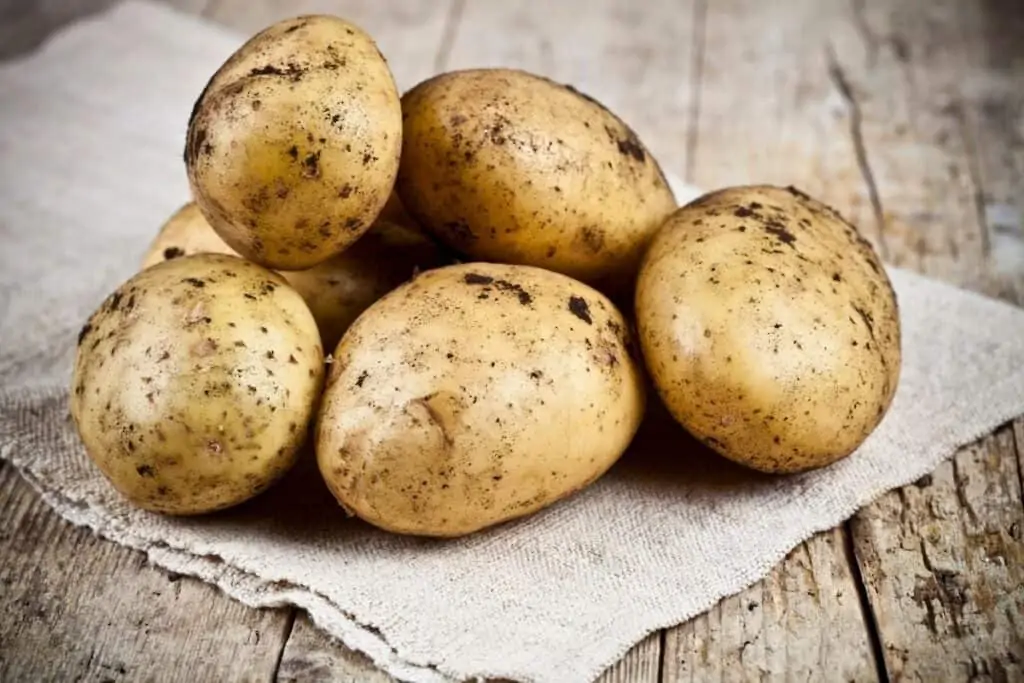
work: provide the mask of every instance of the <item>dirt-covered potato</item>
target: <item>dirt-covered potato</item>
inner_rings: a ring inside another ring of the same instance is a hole
[[[570,87],[516,69],[479,69],[446,73],[417,85],[402,97],[404,124],[402,161],[396,187],[407,209],[422,226],[471,259],[531,265],[567,274],[609,292],[631,287],[644,247],[676,204],[660,167],[631,128],[597,102]]]
[[[384,206],[393,187],[401,149],[401,111],[398,93],[388,66],[370,36],[352,24],[333,16],[313,15],[278,22],[250,39],[216,72],[195,104],[188,127],[185,161],[195,201],[214,228],[231,247],[250,260],[280,270],[306,269],[344,250],[369,228]]]
[[[435,244],[421,234],[387,221],[378,221],[371,230],[344,252],[308,270],[281,273],[307,303],[317,322],[325,350],[332,351],[348,328],[364,310],[387,293],[413,278],[416,273],[437,267],[444,263],[444,258]]]
[[[827,465],[848,455],[873,431],[888,409],[897,386],[901,363],[901,335],[896,298],[882,264],[869,243],[840,214],[792,187],[745,186],[710,193],[678,210],[658,233],[642,265],[636,291],[637,324],[644,357],[660,396],[679,423],[719,453],[744,465],[767,472],[794,472]]]
[[[606,297],[586,285],[556,273],[526,266],[471,263],[432,269],[390,293],[368,309],[346,333],[335,354],[318,419],[315,445],[320,469],[334,496],[347,511],[389,531],[430,536],[457,536],[536,511],[588,485],[608,469],[628,446],[641,420],[645,400],[641,375],[625,320]]]
[[[437,246],[420,231],[397,223],[402,220],[406,225],[414,225],[404,216],[400,203],[389,200],[389,206],[370,230],[345,251],[309,269],[301,271],[284,271],[280,273],[303,298],[313,314],[320,331],[323,349],[332,351],[347,328],[363,310],[386,293],[411,278],[415,272],[436,267],[445,262]],[[143,269],[163,261],[195,253],[224,253],[238,256],[217,234],[192,202],[178,211],[165,223],[149,246],[142,262]]]
[[[198,253],[156,265],[135,275],[110,295],[80,331],[71,389],[71,413],[89,456],[120,493],[140,508],[170,514],[197,514],[233,506],[265,490],[292,466],[314,415],[323,376],[323,355],[315,322],[302,298],[276,273],[233,256]]]
[[[210,225],[195,202],[188,202],[177,210],[161,227],[149,245],[142,258],[141,267],[146,268],[161,262],[199,253],[216,253],[239,256],[235,250],[228,246]]]

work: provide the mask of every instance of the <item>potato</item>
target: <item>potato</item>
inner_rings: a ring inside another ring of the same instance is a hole
[[[655,238],[640,270],[635,301],[640,346],[658,392],[677,422],[725,457],[764,472],[794,472],[824,466],[847,456],[873,431],[888,409],[897,386],[901,366],[900,327],[896,297],[881,263],[868,242],[836,212],[792,187],[750,186],[728,188],[702,197],[675,212]]]
[[[437,247],[422,235],[390,222],[378,221],[371,230],[344,252],[308,270],[281,273],[308,304],[317,322],[325,349],[333,350],[346,330],[364,310],[387,293],[413,277],[416,272],[437,267],[443,263],[443,258]]]
[[[336,17],[313,15],[281,21],[257,34],[232,55],[214,75],[196,102],[188,126],[185,160],[192,192],[200,209],[226,243],[249,260],[285,271],[309,268],[344,250],[369,228],[383,208],[394,185],[401,148],[401,107],[393,77],[372,39],[357,27]]]
[[[526,266],[472,263],[444,267],[424,273],[375,302],[349,329],[336,351],[318,418],[315,445],[320,470],[331,491],[346,511],[392,532],[429,536],[458,536],[537,511],[592,483],[621,456],[641,422],[645,400],[642,380],[625,320],[606,297],[589,287],[560,274]]]
[[[370,230],[345,251],[307,270],[301,271],[284,271],[280,273],[303,298],[313,314],[319,328],[323,349],[333,350],[347,328],[363,310],[386,293],[411,278],[416,271],[435,267],[445,262],[439,249],[420,232],[391,221],[404,221],[409,225],[414,225],[403,215],[401,205],[396,201],[389,201],[389,206]],[[238,256],[215,232],[193,202],[189,203],[174,214],[165,224],[151,243],[143,259],[142,266],[147,267],[169,259],[195,253],[224,253]]]
[[[446,73],[417,85],[402,97],[404,123],[402,160],[396,187],[407,209],[422,226],[469,259],[531,265],[563,273],[613,293],[631,288],[643,251],[659,225],[677,205],[658,164],[631,129],[602,105],[572,88],[526,72],[507,69],[478,69]]]
[[[142,259],[141,267],[146,268],[165,261],[199,253],[216,253],[239,256],[237,252],[225,243],[210,225],[195,202],[188,202],[177,210],[163,225],[149,245]]]
[[[198,254],[168,261],[139,272],[113,292],[87,321],[79,336],[71,392],[71,413],[88,454],[114,487],[136,506],[155,512],[180,515],[205,513],[238,504],[265,490],[292,466],[309,430],[323,378],[323,354],[314,319],[300,296],[277,274],[236,257],[218,254]]]

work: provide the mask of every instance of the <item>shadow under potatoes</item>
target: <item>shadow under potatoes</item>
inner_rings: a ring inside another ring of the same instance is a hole
[[[689,490],[728,490],[773,482],[777,477],[743,467],[719,455],[687,432],[674,420],[656,396],[651,396],[645,418],[631,446],[608,475],[645,487],[667,491],[683,487]]]
[[[750,492],[764,485],[773,485],[777,477],[748,469],[729,461],[702,444],[675,422],[657,398],[652,396],[643,422],[632,444],[615,465],[596,484],[634,491],[653,501],[680,504],[696,498],[727,498],[726,492]],[[349,517],[335,500],[321,477],[310,440],[292,470],[267,491],[241,505],[206,517],[213,524],[231,523],[243,528],[259,528],[261,532],[283,538],[320,538],[333,543],[405,545],[410,548],[449,543],[445,540],[388,534],[357,518]],[[544,512],[540,511],[523,518],[496,525],[491,530],[498,533]],[[489,534],[486,530],[473,535],[478,539]]]

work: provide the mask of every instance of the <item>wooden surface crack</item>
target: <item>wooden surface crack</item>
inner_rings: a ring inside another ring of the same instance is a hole
[[[668,683],[665,675],[666,651],[667,629],[663,629],[658,632],[658,655],[656,681],[659,683]]]
[[[288,609],[287,617],[282,627],[282,633],[280,642],[280,646],[274,666],[271,678],[272,681],[278,681],[282,663],[288,642],[291,637],[294,627],[298,610],[293,607]]]
[[[1017,462],[1018,488],[1018,502],[1020,503],[1022,512],[1024,512],[1024,419],[1014,422],[1010,431]],[[1024,531],[1018,528],[1018,539]]]
[[[952,463],[956,497],[959,503],[967,514],[972,524],[979,525],[979,518],[977,513],[968,497],[966,489],[967,483],[966,476],[961,472],[961,467],[957,460],[953,458]]]
[[[842,535],[844,542],[845,557],[850,569],[856,589],[862,615],[867,632],[873,660],[875,665],[877,678],[880,683],[889,683],[890,679],[885,660],[885,655],[876,613],[871,602],[862,572],[854,539],[854,533],[849,520],[843,523]]]
[[[883,260],[889,261],[890,254],[885,235],[885,221],[879,191],[868,158],[862,131],[863,119],[860,106],[847,77],[831,46],[826,52],[830,78],[846,104],[850,120],[850,131],[857,163],[867,189],[876,225],[877,247]]]

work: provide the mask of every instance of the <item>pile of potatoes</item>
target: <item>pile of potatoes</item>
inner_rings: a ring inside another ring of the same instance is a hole
[[[627,451],[651,400],[660,400],[681,426],[726,458],[765,472],[790,473],[828,465],[850,454],[883,419],[896,389],[901,363],[898,306],[884,269],[869,243],[836,212],[796,189],[763,185],[725,188],[678,207],[656,159],[628,125],[595,100],[567,85],[514,69],[450,71],[425,81],[400,96],[386,62],[369,35],[341,18],[318,15],[284,20],[255,35],[220,67],[199,96],[188,122],[184,160],[193,200],[168,219],[153,239],[137,273],[108,296],[81,329],[71,387],[71,414],[90,457],[123,497],[145,510],[174,515],[202,514],[240,504],[275,484],[311,443],[324,483],[346,512],[392,532],[430,536],[459,536],[540,510],[596,481]]]

